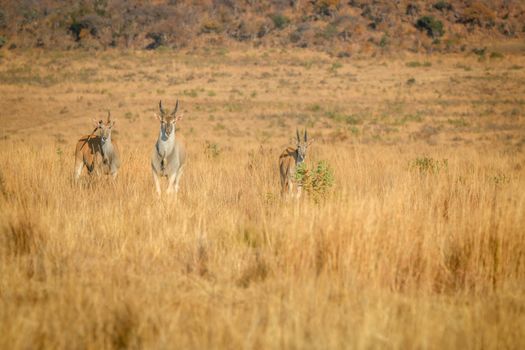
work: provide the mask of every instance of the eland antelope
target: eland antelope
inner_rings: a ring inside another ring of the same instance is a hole
[[[97,122],[93,120],[95,128],[91,134],[81,137],[77,142],[75,154],[75,164],[74,179],[78,180],[85,165],[90,175],[100,166],[104,174],[111,174],[113,178],[116,178],[120,164],[118,148],[116,144],[111,137],[112,129],[115,123],[112,119],[109,110],[106,124],[101,120]]]
[[[153,150],[151,162],[152,172],[156,190],[159,195],[161,194],[160,177],[167,177],[168,181],[167,193],[175,192],[175,196],[179,189],[179,183],[185,163],[186,155],[185,149],[182,143],[176,137],[175,132],[177,122],[181,120],[183,116],[181,114],[177,115],[179,104],[178,99],[174,109],[171,113],[165,111],[160,100],[159,107],[160,114],[154,113],[160,122],[160,128],[157,141]]]
[[[307,131],[305,129],[303,139],[302,141],[298,130],[296,130],[297,143],[295,148],[291,147],[286,148],[281,154],[279,158],[280,179],[281,187],[281,194],[284,196],[293,194],[294,183],[296,187],[296,198],[301,197],[302,185],[295,180],[295,175],[297,167],[305,161],[308,146],[314,141],[312,140],[308,141]]]

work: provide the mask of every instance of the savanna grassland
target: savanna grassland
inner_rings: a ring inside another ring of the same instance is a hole
[[[248,348],[524,349],[525,342],[525,62],[523,50],[447,55],[411,55],[365,59],[338,59],[319,52],[295,49],[206,50],[184,51],[3,51],[0,67],[0,349]],[[188,161],[177,200],[156,197],[148,161],[158,133],[158,122],[153,115],[160,99],[171,109],[178,97],[185,117],[177,126],[177,134],[188,147]],[[296,127],[307,127],[314,141],[306,159],[310,167],[323,160],[332,170],[335,184],[321,197],[305,196],[298,201],[282,201],[279,194],[278,156],[292,142]],[[113,139],[120,145],[122,165],[117,182],[84,174],[78,186],[72,183],[75,140],[92,130],[92,119],[104,118],[109,108],[116,121]]]

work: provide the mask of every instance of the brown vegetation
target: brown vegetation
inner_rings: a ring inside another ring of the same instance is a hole
[[[373,0],[293,0],[251,1],[209,0],[190,1],[186,0],[131,1],[115,0],[63,1],[51,0],[38,1],[28,0],[17,1],[0,0],[0,47],[19,48],[37,47],[55,49],[104,49],[113,47],[143,49],[172,48],[243,45],[315,48],[337,55],[368,54],[405,51],[434,51],[455,52],[482,45],[488,39],[515,39],[524,37],[525,5],[519,1],[500,0],[496,1],[480,0],[465,1],[451,0],[412,0],[408,1]],[[429,18],[443,29],[437,41],[435,35],[426,36],[427,30],[421,31],[415,30],[422,18]]]
[[[392,59],[339,59],[317,51],[290,49],[161,51],[48,52],[37,50],[3,52],[0,83],[0,349],[244,348],[525,349],[525,191],[525,60],[506,46],[489,47],[485,54],[414,56]],[[177,201],[157,200],[148,162],[159,127],[154,115],[159,98],[172,105],[179,96],[185,117],[176,131],[188,147],[188,162]],[[293,141],[295,127],[306,128],[316,141],[308,151],[309,168],[323,160],[333,171],[334,186],[316,201],[307,193],[298,203],[279,200],[278,154]],[[91,118],[100,118],[109,108],[117,122],[122,165],[117,181],[83,176],[78,187],[71,182],[77,136],[91,131]]]

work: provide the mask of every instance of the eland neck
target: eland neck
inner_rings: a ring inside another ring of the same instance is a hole
[[[104,155],[108,155],[112,153],[113,151],[113,146],[111,140],[111,134],[110,136],[106,138],[106,140],[102,142],[102,148]]]
[[[299,165],[303,163],[304,162],[304,158],[300,156],[299,149],[296,149],[295,154],[295,161],[296,165]]]
[[[164,157],[165,156],[170,153],[173,149],[175,144],[175,133],[174,131],[168,136],[162,128],[161,127],[159,134],[159,136],[157,142],[157,150],[159,154],[160,155]]]

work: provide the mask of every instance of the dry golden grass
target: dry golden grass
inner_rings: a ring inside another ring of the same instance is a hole
[[[523,150],[525,143],[525,61],[520,55],[480,61],[472,56],[424,57],[338,61],[316,52],[271,51],[160,53],[128,52],[83,53],[37,52],[5,53],[0,68],[0,284],[0,349],[225,348],[462,348],[525,348],[525,161]],[[277,158],[298,127],[308,126],[315,141],[307,162],[327,161],[334,170],[335,184],[325,201],[282,202],[279,197]],[[171,107],[179,96],[185,116],[177,135],[184,138],[190,155],[177,201],[156,198],[148,160],[159,128],[153,114],[160,97]],[[103,178],[83,179],[79,187],[72,184],[74,142],[91,129],[90,119],[104,117],[106,109],[112,109],[123,164],[116,183]]]

